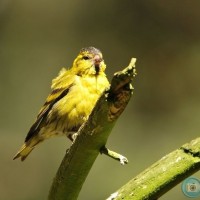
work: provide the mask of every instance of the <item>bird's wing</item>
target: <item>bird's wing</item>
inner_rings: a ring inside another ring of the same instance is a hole
[[[39,112],[39,113],[35,122],[30,129],[25,139],[25,143],[33,137],[36,136],[43,126],[44,127],[46,124],[47,116],[50,111],[55,104],[56,103],[65,96],[67,95],[70,89],[70,88],[73,84],[74,80],[74,76],[69,74],[67,70],[63,71],[63,68],[57,77],[52,81],[52,87],[51,85],[52,90],[51,94],[48,96],[45,103]]]

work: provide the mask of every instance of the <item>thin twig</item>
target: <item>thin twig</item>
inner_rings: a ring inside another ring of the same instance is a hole
[[[100,151],[101,154],[104,154],[120,162],[120,164],[122,164],[123,165],[128,163],[128,159],[122,155],[116,152],[110,150],[104,146],[104,147],[101,148]]]

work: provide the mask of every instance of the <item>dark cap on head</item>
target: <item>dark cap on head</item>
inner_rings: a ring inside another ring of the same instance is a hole
[[[89,52],[87,53],[96,54],[102,54],[100,50],[94,47],[84,47],[86,48],[82,48],[80,51],[80,53]]]

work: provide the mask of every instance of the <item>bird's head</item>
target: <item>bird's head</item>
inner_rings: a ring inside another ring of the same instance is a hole
[[[100,50],[93,47],[87,47],[81,49],[79,54],[75,60],[73,64],[73,68],[74,72],[78,75],[98,75],[104,73],[105,69],[106,69],[106,65],[104,62],[102,54]]]

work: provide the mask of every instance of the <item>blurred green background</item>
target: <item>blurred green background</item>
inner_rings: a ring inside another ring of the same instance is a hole
[[[200,91],[199,87],[200,79],[200,1],[183,0],[169,1],[152,0],[148,1],[127,0],[123,1],[111,0],[92,1],[64,0],[36,0],[32,1],[20,0],[0,0],[0,100],[1,104],[0,119],[0,172],[0,199],[7,200],[38,200],[46,199],[53,178],[70,142],[64,137],[51,139],[38,146],[23,164],[19,160],[11,161],[14,155],[22,143],[39,110],[50,90],[51,81],[63,66],[70,66],[81,48],[88,46],[94,46],[102,50],[107,67],[107,73],[110,80],[113,73],[121,69],[129,63],[131,57],[136,57],[138,75],[134,83],[134,95],[126,109],[113,130],[108,142],[109,147],[127,156],[130,163],[125,166],[121,166],[116,162],[104,156],[99,156],[94,165],[82,189],[79,200],[91,199],[98,200],[106,199],[108,196],[133,177],[166,154],[200,135]],[[173,199],[180,200],[188,199],[183,194],[179,185],[161,198],[163,200]],[[200,172],[193,176],[200,178]]]

